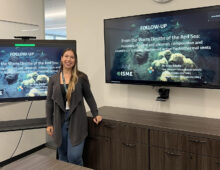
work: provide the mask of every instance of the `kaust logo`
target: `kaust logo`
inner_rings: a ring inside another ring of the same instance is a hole
[[[24,89],[22,88],[24,87],[20,86],[16,88],[18,89],[17,90],[20,92]]]
[[[132,77],[133,76],[133,72],[131,71],[118,71],[117,74],[117,76],[128,77]]]

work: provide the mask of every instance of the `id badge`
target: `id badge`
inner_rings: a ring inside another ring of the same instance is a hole
[[[68,102],[66,100],[66,110],[69,110],[70,109],[69,106]]]

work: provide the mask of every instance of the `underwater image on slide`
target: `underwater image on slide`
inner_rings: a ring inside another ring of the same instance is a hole
[[[42,96],[46,96],[47,92],[47,87],[50,76],[54,74],[59,70],[60,64],[60,59],[62,48],[54,47],[0,47],[0,98],[10,98],[29,97]]]

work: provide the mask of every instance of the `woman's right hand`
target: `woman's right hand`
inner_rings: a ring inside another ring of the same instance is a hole
[[[53,134],[54,129],[53,126],[48,126],[46,130],[48,134],[48,135],[52,136]]]

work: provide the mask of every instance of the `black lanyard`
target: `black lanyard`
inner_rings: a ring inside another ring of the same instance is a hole
[[[67,87],[65,81],[64,75],[62,71],[62,78],[64,86],[65,91],[67,94]]]

